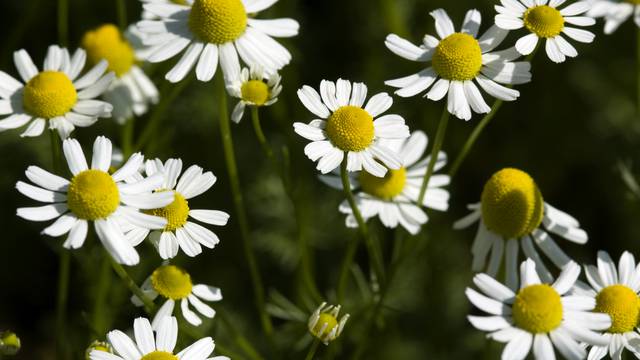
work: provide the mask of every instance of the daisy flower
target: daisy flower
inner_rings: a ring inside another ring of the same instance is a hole
[[[196,78],[203,81],[212,80],[219,62],[226,78],[235,78],[239,67],[238,54],[246,64],[251,66],[258,65],[274,70],[279,70],[290,62],[291,58],[289,51],[273,39],[273,37],[291,37],[297,35],[299,26],[295,20],[286,18],[269,20],[254,19],[255,14],[268,8],[278,0],[193,0],[192,4],[170,4],[165,1],[147,2],[144,6],[145,11],[157,16],[160,20],[144,20],[138,23],[139,30],[146,34],[144,41],[145,45],[153,46],[153,50],[147,60],[151,62],[161,62],[173,57],[187,48],[180,60],[166,75],[166,79],[172,82],[177,82],[183,79],[195,65]]]
[[[587,233],[581,229],[577,220],[543,201],[542,195],[535,182],[526,172],[512,168],[505,168],[495,173],[485,185],[481,197],[481,203],[468,205],[472,213],[453,224],[455,229],[464,229],[479,221],[478,230],[472,248],[473,260],[472,271],[481,271],[486,268],[488,274],[495,277],[502,263],[504,254],[506,269],[506,284],[514,290],[517,280],[517,269],[519,245],[527,257],[535,261],[538,272],[544,281],[551,281],[551,274],[544,264],[534,244],[559,268],[563,268],[571,260],[551,237],[548,232],[551,232],[575,243],[584,244],[588,239]],[[487,265],[489,253],[491,254]]]
[[[112,104],[94,99],[102,94],[109,87],[116,75],[111,72],[104,74],[108,66],[106,61],[101,61],[82,76],[80,74],[85,66],[86,54],[84,50],[78,49],[71,58],[67,49],[52,45],[48,49],[43,66],[43,71],[39,72],[26,50],[14,51],[14,62],[24,84],[5,73],[0,71],[0,115],[10,115],[0,122],[0,132],[21,127],[28,124],[27,128],[20,136],[25,137],[34,137],[42,134],[46,124],[52,130],[57,130],[61,138],[65,140],[76,127],[89,127],[100,118],[111,117]]]
[[[81,45],[86,51],[89,64],[97,64],[103,59],[108,60],[108,70],[115,73],[116,78],[103,95],[104,99],[115,106],[111,115],[121,124],[134,116],[140,116],[147,112],[149,105],[157,103],[159,95],[158,90],[150,79],[138,65],[140,61],[133,46],[134,42],[127,39],[133,35],[129,33],[122,34],[114,24],[106,24],[88,32],[82,37]]]
[[[584,15],[591,7],[588,1],[573,2],[562,9],[556,9],[567,0],[501,0],[502,6],[498,5],[494,6],[499,14],[495,16],[495,24],[502,29],[513,30],[524,28],[530,33],[517,40],[515,47],[520,54],[527,55],[534,51],[540,39],[546,39],[545,48],[548,58],[556,63],[564,62],[567,57],[577,57],[577,51],[561,34],[565,35],[573,40],[584,43],[591,43],[595,37],[593,33],[572,26],[590,26],[596,23],[594,19]]]
[[[208,318],[213,318],[215,315],[215,310],[201,300],[214,302],[222,300],[221,289],[203,284],[192,284],[191,275],[181,268],[173,265],[164,265],[157,268],[150,277],[146,279],[141,288],[144,294],[153,301],[159,296],[165,298],[166,300],[154,317],[152,324],[153,329],[157,329],[161,319],[167,316],[172,316],[176,301],[180,301],[180,305],[183,317],[190,323],[195,326],[199,326],[202,322],[201,318],[189,308],[189,304],[195,307],[199,313]],[[144,306],[143,302],[134,295],[131,299],[136,306]]]
[[[427,147],[428,139],[424,132],[415,130],[408,139],[383,141],[383,143],[398,154],[402,163],[401,167],[396,170],[388,170],[384,177],[375,177],[365,171],[350,174],[350,182],[353,189],[357,189],[354,196],[359,209],[365,221],[377,215],[386,227],[395,228],[399,224],[412,234],[417,234],[421,226],[426,223],[428,219],[427,215],[417,203],[422,182],[426,168],[430,160],[430,156],[421,159]],[[448,208],[449,192],[440,187],[448,185],[450,180],[448,175],[435,175],[430,178],[423,206],[445,212]],[[359,226],[348,203],[344,201],[339,208],[340,212],[347,214],[346,224],[349,228]],[[334,171],[334,175],[321,176],[320,179],[328,185],[337,189],[343,190],[341,179],[338,172]],[[434,171],[441,169],[446,163],[446,153],[440,152]]]
[[[528,259],[520,265],[521,284],[517,292],[507,287],[486,274],[477,274],[473,280],[480,292],[468,287],[465,292],[471,303],[488,316],[468,316],[468,320],[478,329],[489,333],[488,338],[507,344],[502,353],[502,359],[507,360],[525,359],[532,349],[535,360],[555,360],[554,346],[565,359],[577,360],[586,358],[586,350],[581,343],[600,346],[607,344],[607,339],[599,332],[611,326],[611,320],[608,315],[590,312],[596,307],[595,299],[589,297],[568,294],[569,290],[573,287],[580,273],[580,267],[574,262],[568,263],[554,282],[542,282],[536,270],[535,262]]]
[[[388,168],[396,170],[402,168],[402,163],[398,155],[388,147],[379,142],[384,139],[403,139],[409,137],[409,130],[401,116],[393,114],[380,116],[391,107],[393,100],[387,93],[379,93],[373,96],[363,108],[367,93],[367,86],[362,83],[352,83],[347,80],[338,79],[336,83],[324,79],[320,85],[320,94],[307,84],[298,90],[298,96],[304,106],[320,119],[313,120],[308,124],[298,122],[294,123],[294,129],[297,134],[311,141],[305,148],[305,153],[313,162],[318,161],[317,169],[326,174],[337,168],[346,156],[348,171],[359,171],[363,169],[377,177],[384,177]]]
[[[314,312],[309,318],[308,323],[309,332],[315,337],[321,340],[326,345],[340,336],[346,323],[350,316],[349,314],[343,315],[341,319],[338,320],[338,318],[341,306],[328,305],[324,301]]]
[[[581,291],[577,290],[576,294],[589,296],[595,300],[596,304],[595,311],[607,314],[611,317],[612,323],[604,335],[607,340],[607,344],[591,347],[589,354],[589,360],[599,360],[609,354],[612,359],[620,360],[625,348],[634,353],[636,357],[640,357],[640,335],[637,327],[640,314],[640,267],[636,267],[636,263],[632,254],[625,251],[621,256],[617,266],[606,251],[598,251],[597,266],[590,265],[585,267],[585,272],[590,286]]]
[[[439,101],[448,95],[447,108],[450,113],[461,119],[467,120],[471,119],[472,111],[478,113],[488,113],[490,108],[485,101],[477,85],[491,96],[506,101],[513,101],[519,97],[519,92],[499,84],[521,84],[531,81],[530,62],[513,62],[521,56],[512,48],[501,51],[493,51],[505,38],[507,31],[493,26],[478,38],[482,15],[476,10],[468,10],[460,32],[455,32],[453,23],[445,10],[439,9],[429,13],[435,20],[437,33],[440,39],[430,35],[425,35],[422,45],[418,46],[394,34],[388,35],[384,44],[395,54],[411,61],[430,63],[426,68],[418,73],[384,82],[385,84],[399,89],[396,94],[403,97],[410,97],[430,89],[425,96],[434,101]]]
[[[232,113],[232,120],[238,124],[243,116],[246,106],[269,106],[275,103],[282,89],[281,83],[281,77],[275,72],[267,73],[261,66],[253,66],[250,70],[244,67],[241,72],[237,72],[237,77],[230,80],[227,86],[227,90],[231,96],[241,99],[235,107]]]
[[[69,233],[63,247],[69,249],[76,249],[82,246],[87,236],[89,222],[93,222],[96,233],[106,249],[117,262],[128,265],[136,265],[139,261],[139,256],[129,238],[125,236],[119,222],[123,220],[144,229],[161,229],[167,225],[167,220],[161,217],[152,216],[139,211],[141,209],[152,209],[165,206],[174,200],[173,193],[167,192],[151,193],[163,183],[162,173],[135,182],[127,183],[124,179],[131,179],[143,161],[143,156],[139,153],[133,154],[123,166],[112,174],[108,172],[111,164],[112,142],[101,135],[94,141],[91,168],[88,167],[87,162],[79,142],[74,139],[68,139],[63,142],[63,151],[70,171],[73,177],[69,180],[50,173],[36,166],[30,166],[25,173],[27,178],[37,186],[20,181],[16,185],[17,190],[31,199],[50,204],[39,207],[18,208],[17,216],[28,220],[41,222],[57,219],[54,223],[44,229],[41,233],[55,237]]]
[[[158,327],[154,332],[147,318],[140,317],[134,320],[134,340],[118,329],[111,331],[107,334],[107,338],[116,355],[100,350],[93,350],[90,354],[91,360],[205,360],[214,352],[215,344],[211,337],[202,338],[178,353],[174,353],[178,335],[178,324],[175,317],[164,317],[160,322]],[[208,360],[229,360],[223,356],[216,356]]]
[[[603,17],[605,21],[604,34],[611,34],[618,29],[621,24],[626,21],[632,16],[637,27],[640,27],[640,1],[632,0],[625,1],[609,0],[596,0],[591,3],[591,8],[588,13],[588,16],[599,18],[599,17]]]
[[[167,219],[166,226],[154,231],[144,227],[133,226],[127,229],[127,233],[132,239],[136,239],[134,243],[140,242],[148,236],[157,249],[162,259],[169,259],[175,257],[181,248],[187,256],[194,257],[202,252],[202,245],[212,250],[219,242],[218,236],[208,229],[188,219],[191,218],[204,223],[219,226],[225,226],[229,218],[227,213],[217,210],[210,210],[190,209],[188,200],[200,195],[210,189],[217,180],[211,171],[203,173],[202,167],[192,165],[182,173],[182,159],[169,159],[163,164],[159,159],[149,160],[145,163],[145,171],[147,176],[162,175],[163,181],[154,188],[156,193],[172,193],[175,197],[173,202],[165,206],[146,210],[147,214],[153,215]]]

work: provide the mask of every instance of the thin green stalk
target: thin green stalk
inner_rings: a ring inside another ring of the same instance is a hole
[[[452,164],[451,169],[450,167],[449,175],[451,178],[455,176],[461,165],[464,160],[480,135],[484,129],[494,117],[503,104],[503,100],[498,99],[494,103],[489,113],[484,116],[483,118],[474,129],[469,137],[466,141],[462,149]]]
[[[435,140],[432,148],[430,160],[425,173],[422,183],[417,203],[419,204],[423,204],[427,189],[430,178],[432,176],[437,159],[442,146],[446,131],[448,122],[450,115],[448,111],[446,106],[445,106],[438,124],[438,128],[435,136]]]
[[[94,301],[92,322],[93,328],[97,330],[98,336],[102,336],[103,332],[107,330],[107,324],[105,324],[105,317],[106,299],[109,292],[111,281],[111,273],[110,271],[111,263],[106,252],[101,252],[100,266],[98,274],[98,281],[96,290],[94,296],[95,296]]]
[[[68,46],[68,20],[69,0],[58,0],[57,7],[57,20],[58,40],[61,46]]]
[[[145,311],[150,315],[154,313],[155,308],[155,304],[146,296],[142,290],[130,276],[124,267],[120,264],[116,262],[110,254],[106,253],[105,249],[105,256],[109,259],[111,266],[116,273],[125,284],[130,291],[137,297],[142,301]]]
[[[638,113],[640,116],[640,27],[638,27],[636,31],[637,33],[637,56],[636,54],[637,60],[637,89]]]
[[[259,108],[256,106],[250,106],[251,112],[252,121],[255,133],[258,140],[265,153],[270,160],[274,161],[274,155],[272,150],[268,143],[263,131],[261,125],[259,117]]]
[[[133,141],[135,125],[135,117],[131,117],[130,119],[126,120],[124,124],[121,127],[121,144],[122,150],[125,160],[133,153]]]
[[[163,118],[166,114],[169,106],[175,99],[186,87],[193,77],[194,76],[189,76],[177,84],[171,84],[166,81],[161,92],[160,101],[147,119],[145,127],[132,150],[134,152],[142,150],[145,145],[153,138]]]
[[[344,297],[344,293],[346,288],[347,281],[349,277],[349,273],[359,242],[357,237],[353,237],[350,241],[344,254],[344,255],[338,280],[337,293],[337,298],[339,303],[343,302]]]
[[[318,348],[320,343],[320,339],[316,338],[314,338],[314,340],[305,358],[305,360],[313,360],[313,359]]]
[[[117,17],[119,29],[123,31],[127,28],[128,23],[127,20],[127,12],[125,0],[115,0],[116,2]]]
[[[243,200],[242,191],[240,185],[236,160],[230,126],[230,122],[228,114],[226,90],[223,77],[219,75],[220,91],[220,103],[219,108],[220,116],[219,123],[228,175],[232,192],[232,196],[240,229],[244,255],[246,260],[255,294],[254,299],[260,318],[262,329],[270,341],[273,330],[271,319],[266,311],[264,289],[254,252],[251,243],[248,219],[246,213]]]

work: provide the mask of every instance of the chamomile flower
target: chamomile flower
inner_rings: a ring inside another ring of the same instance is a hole
[[[384,177],[388,169],[398,170],[403,166],[398,154],[380,142],[384,139],[403,139],[409,137],[409,130],[401,116],[393,114],[380,116],[391,107],[393,100],[387,93],[378,93],[372,97],[363,108],[367,93],[367,86],[362,83],[352,83],[347,80],[338,79],[336,83],[324,79],[320,85],[320,94],[307,84],[298,90],[298,96],[304,106],[320,119],[313,120],[308,124],[298,122],[294,123],[295,133],[311,141],[305,148],[305,153],[313,162],[318,161],[317,169],[326,174],[337,168],[346,156],[347,160],[347,170],[352,172],[364,169],[369,173],[377,177]]]
[[[99,96],[109,87],[116,75],[111,72],[104,74],[108,66],[106,61],[101,61],[83,75],[79,76],[85,66],[86,54],[84,50],[78,49],[71,58],[67,49],[52,45],[48,49],[43,66],[43,71],[39,71],[26,51],[22,50],[14,52],[14,63],[24,84],[5,73],[0,71],[0,115],[10,115],[0,121],[0,132],[28,125],[21,137],[34,137],[42,134],[46,126],[52,130],[57,130],[61,138],[65,140],[76,127],[89,127],[100,118],[110,117],[113,106],[106,102],[94,99]]]
[[[250,70],[244,67],[242,71],[237,73],[237,78],[231,79],[227,86],[227,90],[231,96],[240,99],[233,111],[231,117],[234,122],[238,123],[243,116],[246,106],[254,106],[258,107],[265,106],[269,106],[275,103],[282,89],[281,83],[281,78],[276,72],[266,73],[261,66],[253,66]]]
[[[134,320],[134,340],[118,329],[111,331],[107,334],[107,338],[116,355],[96,349],[90,353],[90,360],[204,360],[214,352],[215,344],[211,337],[202,338],[176,354],[175,349],[178,336],[178,323],[175,317],[166,317],[160,320],[158,328],[154,331],[147,319],[141,317]],[[216,356],[208,360],[229,360],[223,356]]]
[[[576,57],[578,53],[574,46],[569,43],[562,35],[563,34],[576,41],[584,43],[591,43],[596,35],[588,31],[573,26],[579,26],[583,27],[595,24],[595,19],[584,15],[591,7],[588,1],[578,1],[566,6],[562,9],[557,9],[567,0],[500,0],[503,6],[495,5],[496,10],[499,14],[495,18],[495,24],[499,27],[506,30],[515,30],[524,28],[530,33],[517,40],[515,47],[520,54],[525,55],[532,53],[541,39],[545,39],[545,48],[548,58],[556,63],[564,62],[567,57]]]
[[[112,145],[110,139],[100,136],[94,141],[91,168],[87,165],[86,159],[79,142],[74,139],[68,139],[63,142],[63,149],[72,178],[68,180],[48,172],[36,166],[30,166],[25,173],[27,178],[37,186],[20,181],[16,185],[17,190],[31,199],[50,204],[39,207],[18,208],[17,215],[22,218],[33,221],[42,222],[57,219],[54,223],[44,229],[41,233],[55,237],[69,233],[63,246],[68,249],[76,249],[82,246],[87,236],[89,223],[93,223],[95,231],[105,248],[117,262],[128,265],[136,265],[139,261],[139,256],[129,238],[124,233],[118,222],[124,221],[146,229],[163,229],[167,224],[167,220],[161,217],[145,214],[139,209],[155,209],[172,203],[174,199],[173,192],[151,192],[163,184],[163,175],[159,174],[130,183],[124,182],[133,178],[144,158],[140,153],[133,154],[124,165],[112,174],[109,173],[112,154]]]
[[[202,322],[201,318],[189,308],[189,304],[196,308],[199,313],[208,318],[213,318],[215,315],[215,310],[201,300],[214,302],[222,300],[221,289],[203,284],[192,284],[191,275],[181,268],[173,265],[164,265],[157,268],[141,287],[144,294],[153,301],[159,296],[166,300],[154,317],[152,324],[153,329],[157,329],[161,319],[167,316],[172,316],[176,301],[179,301],[183,317],[190,323],[195,326],[199,326]],[[134,295],[131,299],[136,306],[143,306],[142,301]]]
[[[166,227],[151,232],[148,228],[135,226],[127,231],[127,235],[139,242],[149,235],[150,240],[155,244],[161,257],[166,260],[175,257],[180,249],[188,256],[194,257],[202,252],[202,245],[212,250],[219,242],[218,236],[208,229],[195,222],[189,220],[190,218],[210,225],[225,226],[230,216],[223,211],[213,210],[190,209],[189,200],[204,193],[214,185],[217,179],[212,172],[204,172],[200,166],[192,165],[182,173],[182,159],[169,159],[163,164],[159,159],[149,160],[145,164],[145,171],[147,176],[162,175],[163,181],[154,189],[156,193],[169,193],[174,194],[175,200],[163,207],[145,210],[145,213],[166,219]]]
[[[342,315],[342,318],[338,319],[341,306],[328,305],[324,301],[314,312],[309,318],[308,323],[309,332],[315,337],[321,340],[326,345],[340,336],[346,323],[350,316],[349,314]]]
[[[588,235],[574,218],[544,202],[542,195],[535,182],[526,172],[512,168],[505,168],[495,173],[485,185],[481,197],[481,202],[469,205],[472,213],[455,223],[453,228],[458,229],[466,228],[479,221],[479,227],[472,248],[473,260],[472,271],[484,271],[495,277],[504,259],[506,266],[506,284],[515,290],[517,278],[517,268],[519,248],[520,245],[526,257],[535,261],[538,272],[544,281],[549,281],[553,278],[544,264],[534,244],[559,268],[563,268],[571,260],[551,237],[548,231],[575,243],[582,244],[587,243]],[[487,265],[489,253],[491,254]]]
[[[104,99],[115,106],[111,115],[121,124],[134,116],[140,116],[147,112],[149,105],[157,103],[159,95],[157,88],[138,64],[142,60],[137,56],[133,41],[129,39],[132,35],[129,31],[123,35],[114,24],[105,24],[93,30],[89,31],[83,36],[81,44],[87,53],[88,63],[93,64],[99,63],[103,59],[108,60],[108,69],[116,74],[116,78],[103,95]]]
[[[616,31],[621,24],[633,16],[634,22],[636,26],[640,27],[640,1],[632,0],[596,0],[591,3],[591,8],[588,13],[588,16],[598,18],[602,17],[605,21],[604,34],[611,34]]]
[[[365,220],[378,216],[386,227],[394,228],[400,225],[412,234],[417,234],[422,226],[428,219],[427,215],[417,203],[425,171],[431,156],[421,159],[427,147],[428,140],[426,135],[421,131],[414,131],[410,138],[401,140],[386,140],[381,142],[399,154],[402,164],[398,170],[388,170],[384,177],[375,177],[364,171],[350,174],[350,182],[353,189],[357,189],[354,196],[360,212]],[[422,206],[445,212],[448,208],[449,193],[441,187],[448,185],[450,180],[448,175],[435,174],[430,179]],[[359,226],[348,203],[344,201],[339,208],[340,212],[347,214],[346,224],[349,228]],[[328,185],[337,189],[343,190],[340,175],[337,173],[333,175],[321,176],[320,179]],[[440,152],[434,171],[441,169],[446,163],[446,153]]]
[[[601,346],[607,344],[607,339],[599,332],[611,326],[611,320],[608,315],[591,312],[596,306],[595,300],[587,296],[572,295],[569,292],[576,282],[580,273],[580,268],[575,262],[569,262],[554,282],[545,282],[541,280],[534,261],[528,259],[520,265],[520,285],[517,291],[513,290],[486,274],[482,273],[475,276],[473,280],[480,292],[468,287],[465,292],[471,303],[488,316],[468,316],[468,320],[479,330],[489,332],[488,337],[498,342],[507,343],[502,354],[502,359],[525,359],[532,348],[535,360],[555,360],[554,346],[565,359],[577,360],[586,358],[586,350],[580,343]]]
[[[394,34],[388,35],[384,44],[395,54],[411,61],[429,63],[428,67],[418,73],[384,82],[385,84],[399,89],[396,94],[403,97],[411,97],[430,89],[425,95],[429,100],[438,101],[448,95],[447,108],[450,113],[461,119],[470,120],[473,113],[488,113],[490,108],[485,101],[476,83],[490,95],[500,100],[513,101],[519,97],[519,92],[499,84],[521,84],[531,81],[530,63],[513,61],[521,56],[512,48],[500,51],[493,51],[505,38],[507,31],[493,26],[478,38],[482,15],[476,10],[468,10],[460,32],[456,32],[452,21],[444,9],[439,9],[429,13],[435,20],[437,33],[440,39],[430,35],[425,35],[422,45],[418,46]]]
[[[138,23],[138,29],[147,35],[143,40],[146,45],[153,46],[153,51],[147,60],[151,62],[161,62],[175,56],[186,48],[184,54],[174,67],[166,74],[166,79],[172,82],[177,82],[183,79],[195,65],[196,78],[206,82],[213,78],[219,62],[224,74],[225,78],[236,78],[239,67],[238,54],[248,66],[259,65],[272,70],[279,70],[290,62],[291,58],[289,51],[276,41],[272,37],[291,37],[297,35],[299,26],[294,19],[285,19],[261,20],[253,18],[255,14],[272,6],[278,0],[193,0],[191,4],[169,4],[163,1],[144,3],[144,10],[161,18],[157,20],[144,20]]]
[[[106,353],[113,354],[113,350],[109,343],[107,342],[95,340],[89,345],[85,351],[85,358],[86,360],[90,360],[91,358],[91,353],[95,350],[101,351]]]
[[[640,357],[640,335],[638,331],[638,322],[640,314],[640,267],[636,267],[636,263],[632,253],[624,252],[621,256],[617,266],[606,251],[598,251],[597,266],[590,265],[584,267],[590,287],[581,291],[576,291],[577,294],[590,296],[596,303],[595,311],[607,314],[611,317],[612,322],[611,327],[607,329],[604,335],[607,340],[607,344],[591,347],[589,354],[589,360],[599,360],[609,354],[612,359],[620,360],[623,352],[626,348],[633,353],[636,357]]]

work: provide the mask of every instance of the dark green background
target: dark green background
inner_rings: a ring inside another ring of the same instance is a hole
[[[597,249],[608,249],[616,259],[624,249],[638,253],[638,203],[621,179],[617,164],[637,162],[640,136],[637,109],[636,29],[629,21],[611,36],[603,36],[601,21],[591,29],[597,34],[594,44],[575,44],[580,56],[557,66],[539,52],[533,63],[533,82],[519,87],[521,99],[505,104],[470,154],[450,189],[452,195],[450,212],[430,214],[431,219],[394,281],[384,312],[386,320],[368,336],[361,316],[353,317],[335,348],[336,358],[348,358],[366,335],[364,359],[440,359],[499,358],[500,345],[486,345],[484,334],[472,328],[464,318],[471,310],[463,292],[471,280],[469,249],[475,230],[453,232],[451,223],[466,214],[465,205],[478,200],[485,179],[504,166],[515,166],[529,172],[538,182],[545,200],[577,217],[591,236],[585,247],[562,242],[563,248],[578,261],[593,263]],[[301,23],[300,36],[284,41],[293,54],[293,63],[282,72],[284,89],[279,103],[261,112],[267,136],[278,150],[284,143],[290,147],[297,188],[305,204],[299,210],[305,235],[314,249],[316,278],[322,291],[332,300],[343,248],[356,234],[345,228],[337,207],[343,196],[316,181],[314,166],[301,152],[307,142],[293,133],[291,123],[313,119],[299,102],[294,91],[305,83],[317,87],[321,79],[344,78],[367,83],[371,93],[393,90],[384,86],[382,81],[419,71],[420,65],[397,57],[384,47],[384,37],[394,31],[418,43],[425,33],[435,33],[429,11],[443,6],[459,28],[467,8],[476,7],[483,13],[483,32],[494,16],[493,1],[401,0],[283,0],[259,17],[293,17]],[[61,337],[75,352],[72,357],[78,359],[89,341],[110,328],[127,329],[142,312],[129,304],[127,291],[114,274],[104,315],[110,320],[107,328],[95,330],[92,325],[93,297],[101,248],[93,238],[73,254],[67,333],[55,332],[55,304],[58,256],[63,241],[38,235],[44,225],[16,218],[15,208],[35,205],[13,188],[31,163],[50,169],[49,139],[45,136],[34,139],[20,139],[18,130],[0,134],[0,219],[2,235],[0,242],[0,328],[16,330],[24,342],[20,359],[55,359],[55,339]],[[215,306],[245,337],[265,354],[267,349],[253,305],[249,277],[244,265],[217,125],[217,94],[213,84],[192,83],[169,109],[153,147],[144,154],[150,157],[181,157],[186,164],[198,164],[216,173],[218,182],[209,193],[193,201],[195,207],[223,209],[233,214],[228,226],[217,231],[222,241],[218,247],[190,261],[182,254],[176,260],[191,272],[195,280],[221,287],[225,298]],[[256,142],[247,117],[238,125],[232,125],[243,188],[246,196],[255,248],[267,288],[276,289],[310,312],[297,286],[296,273],[299,256],[293,210],[276,176]],[[17,49],[26,48],[40,67],[47,46],[56,42],[56,2],[47,0],[3,1],[0,5],[0,69],[18,77],[10,55]],[[71,0],[69,22],[71,49],[76,46],[84,31],[103,23],[116,21],[115,0]],[[443,104],[416,97],[407,99],[396,98],[392,111],[403,115],[412,129],[424,129],[432,139]],[[276,320],[277,341],[287,359],[299,359],[305,351],[294,346],[305,334],[305,326]],[[454,158],[480,116],[468,122],[452,118],[443,149]],[[118,127],[108,118],[87,129],[75,131],[88,154],[95,135],[105,134],[118,144]],[[161,260],[147,243],[139,247],[144,261],[130,272],[141,282]],[[218,318],[204,325],[220,344],[242,353]],[[343,309],[357,316],[363,303],[353,285]],[[394,234],[383,229],[377,221],[369,222],[378,233],[388,258]],[[127,0],[129,22],[137,21],[141,5],[134,0]],[[155,83],[168,88],[162,77],[169,63],[154,68]],[[363,248],[357,256],[364,272],[368,268]],[[145,124],[144,118],[137,120],[138,134]],[[323,347],[319,356],[328,355]],[[514,44],[513,36],[505,44]]]

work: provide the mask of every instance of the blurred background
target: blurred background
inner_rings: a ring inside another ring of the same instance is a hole
[[[519,87],[521,98],[504,106],[476,144],[450,187],[451,201],[448,213],[432,213],[423,233],[411,240],[405,232],[384,229],[377,220],[370,221],[388,263],[396,237],[411,245],[395,274],[380,316],[372,322],[366,315],[373,303],[361,283],[350,281],[343,310],[353,315],[339,340],[318,352],[318,358],[417,359],[498,359],[502,346],[486,342],[483,333],[472,328],[464,317],[472,310],[463,292],[470,283],[470,246],[476,230],[452,231],[451,224],[466,213],[465,204],[478,201],[483,184],[493,172],[510,165],[529,172],[538,184],[546,201],[578,218],[591,237],[583,247],[562,241],[562,247],[579,262],[594,263],[597,249],[606,249],[617,259],[624,249],[638,255],[640,201],[621,176],[621,165],[628,169],[627,178],[640,173],[640,120],[637,114],[636,28],[629,20],[612,36],[603,35],[601,21],[591,29],[597,34],[594,44],[576,44],[579,56],[560,65],[552,64],[541,51],[533,62],[533,82]],[[312,120],[312,116],[297,100],[296,89],[306,83],[316,88],[321,80],[343,78],[367,83],[370,94],[393,90],[384,86],[383,81],[417,72],[421,66],[393,55],[384,45],[384,37],[392,31],[419,44],[425,33],[435,33],[429,10],[446,8],[458,28],[468,8],[478,8],[483,15],[482,33],[493,21],[495,1],[405,0],[281,0],[260,18],[291,17],[300,22],[300,36],[282,41],[293,54],[293,62],[282,71],[284,90],[277,104],[260,112],[267,137],[277,152],[285,146],[290,154],[296,201],[295,207],[285,192],[276,171],[266,159],[255,138],[248,117],[232,128],[242,184],[250,219],[252,238],[272,309],[280,309],[286,302],[306,316],[317,306],[300,282],[300,238],[307,243],[313,256],[315,278],[323,298],[335,301],[335,286],[344,248],[357,234],[346,228],[337,208],[344,196],[318,182],[313,163],[302,154],[306,141],[292,133],[292,122]],[[128,291],[111,271],[107,304],[96,304],[94,295],[99,276],[98,265],[102,250],[96,239],[90,239],[81,250],[73,251],[66,330],[60,334],[55,327],[58,257],[63,241],[39,235],[43,225],[16,218],[16,207],[35,205],[13,188],[29,164],[51,169],[48,136],[24,140],[16,130],[0,134],[0,217],[3,234],[0,244],[0,329],[11,329],[20,335],[23,347],[17,359],[56,359],[56,340],[64,342],[68,359],[83,359],[86,346],[112,328],[129,329],[134,318],[144,313],[130,304]],[[227,227],[214,229],[222,240],[215,250],[205,252],[192,261],[181,253],[174,261],[189,271],[194,281],[221,287],[225,300],[214,304],[219,316],[204,324],[200,334],[211,336],[235,359],[251,358],[240,343],[247,341],[266,358],[303,359],[310,339],[303,322],[274,319],[276,351],[272,353],[260,330],[229,187],[217,121],[218,92],[214,84],[191,81],[162,117],[161,132],[144,151],[147,158],[181,157],[186,164],[197,164],[219,176],[216,186],[194,201],[194,206],[225,210],[233,215]],[[11,53],[24,47],[40,66],[48,45],[56,43],[56,0],[1,1],[0,6],[0,69],[16,76]],[[69,0],[69,48],[76,48],[84,32],[104,23],[116,23],[115,0]],[[393,112],[402,115],[412,129],[422,129],[433,139],[443,104],[419,98],[395,98]],[[444,148],[452,160],[481,117],[476,115],[470,122],[451,118]],[[96,135],[107,134],[117,145],[120,131],[114,120],[104,119],[92,127],[74,132],[88,151]],[[150,244],[139,246],[143,262],[129,271],[140,284],[162,261]],[[172,88],[162,77],[175,60],[147,68],[162,92]],[[127,0],[127,17],[130,24],[139,20],[140,2]],[[366,252],[361,245],[354,274],[369,272]],[[136,135],[141,133],[148,115],[136,120]],[[186,333],[181,335],[183,345],[193,342]],[[98,326],[94,321],[97,312],[103,320]],[[515,43],[511,35],[503,45]]]

